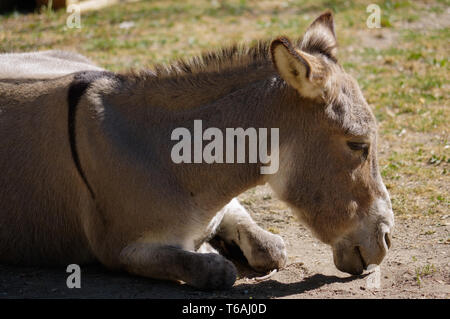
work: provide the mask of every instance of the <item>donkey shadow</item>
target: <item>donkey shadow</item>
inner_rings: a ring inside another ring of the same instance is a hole
[[[66,271],[66,267],[19,267],[0,265],[0,298],[12,298],[16,299],[27,298],[54,298],[58,299],[75,298],[149,299],[220,299],[225,298],[233,299],[250,298],[259,299],[283,297],[300,294],[317,289],[325,285],[336,283],[344,283],[363,278],[368,275],[341,277],[318,274],[307,276],[294,283],[284,283],[273,279],[252,283],[237,283],[230,290],[216,291],[201,291],[185,284],[146,278],[129,274],[124,272],[114,272],[107,269],[100,264],[94,264],[81,266],[81,288],[67,288],[67,278],[72,274]],[[262,275],[250,267],[241,250],[235,245],[222,245],[216,241],[211,241],[213,246],[235,264],[240,278],[254,278]]]
[[[253,284],[242,284],[235,287],[238,291],[248,291],[248,294],[252,296],[252,298],[262,298],[287,297],[292,295],[296,295],[320,288],[322,286],[334,283],[346,283],[354,280],[363,278],[368,275],[351,276],[342,278],[332,275],[315,274],[304,278],[297,282],[291,283],[284,283],[274,280],[269,280]]]
[[[109,271],[99,264],[81,266],[81,288],[75,288],[69,289],[66,284],[67,277],[71,274],[66,272],[65,267],[40,268],[34,267],[15,267],[0,265],[0,299],[7,298],[19,299],[24,298],[79,298],[148,299],[202,299],[229,298],[238,299],[251,297],[257,299],[284,297],[301,294],[334,283],[345,283],[365,277],[366,275],[343,277],[331,276],[320,274],[316,274],[302,278],[299,282],[284,283],[271,279],[255,283],[245,283],[237,284],[229,290],[221,291],[200,291],[185,284],[145,278],[131,275],[126,273],[114,272]],[[240,276],[244,275],[249,278],[256,274],[248,266],[238,263],[238,268]]]
[[[201,291],[185,284],[146,278],[129,274],[124,272],[111,272],[100,264],[94,264],[81,266],[81,288],[67,288],[67,279],[71,273],[66,271],[66,267],[16,267],[4,265],[0,265],[0,298],[12,298],[16,299],[27,298],[54,298],[58,299],[75,298],[148,299],[247,299],[251,297],[255,299],[286,297],[297,295],[314,290],[326,285],[334,283],[345,283],[366,277],[368,275],[341,277],[319,274],[315,274],[301,278],[298,282],[284,283],[273,279],[252,283],[237,283],[230,290],[218,291]],[[239,277],[251,279],[262,275],[250,267],[241,250],[235,245],[222,245],[215,240],[210,243],[221,253],[234,263],[238,271]]]

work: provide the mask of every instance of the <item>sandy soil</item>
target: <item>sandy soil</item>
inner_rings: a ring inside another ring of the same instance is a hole
[[[238,258],[234,260],[239,270],[239,278],[231,290],[207,292],[198,291],[186,285],[131,276],[123,273],[112,273],[98,265],[82,266],[81,289],[69,289],[66,285],[67,274],[64,268],[33,268],[0,266],[0,298],[377,298],[450,298],[449,215],[436,219],[397,219],[392,248],[380,267],[380,288],[371,288],[370,283],[376,274],[372,272],[358,276],[350,276],[337,270],[333,264],[331,249],[314,238],[306,228],[300,225],[285,206],[275,198],[268,187],[264,186],[250,190],[239,197],[259,225],[282,236],[287,244],[289,257],[288,265],[266,280],[258,281],[254,279],[263,275],[256,273],[245,265],[245,260]]]

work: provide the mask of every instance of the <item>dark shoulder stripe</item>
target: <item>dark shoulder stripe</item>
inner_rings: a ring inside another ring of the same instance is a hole
[[[86,185],[93,198],[95,199],[95,194],[85,175],[85,174],[81,166],[78,152],[76,144],[76,118],[77,106],[82,96],[95,80],[106,77],[109,78],[118,78],[118,76],[113,73],[105,71],[83,71],[75,74],[72,82],[69,87],[68,94],[68,132],[72,158],[79,173],[82,179]]]

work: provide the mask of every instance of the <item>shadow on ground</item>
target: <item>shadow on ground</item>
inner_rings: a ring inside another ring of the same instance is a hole
[[[290,283],[284,283],[271,279],[262,282],[238,283],[231,289],[226,291],[215,291],[209,292],[199,291],[184,284],[150,279],[134,276],[124,273],[111,272],[100,265],[89,265],[81,268],[81,289],[68,289],[65,282],[70,273],[66,273],[65,267],[45,268],[2,266],[0,268],[0,298],[184,298],[188,299],[203,298],[262,298],[285,297],[313,290],[325,285],[338,282],[343,283],[351,281],[360,277],[350,277],[342,278],[317,274],[303,278],[300,282]],[[239,264],[241,277],[243,272],[248,276],[252,271]]]

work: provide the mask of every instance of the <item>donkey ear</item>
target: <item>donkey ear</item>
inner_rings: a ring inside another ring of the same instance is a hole
[[[337,62],[337,43],[334,26],[333,17],[331,11],[327,11],[314,20],[314,21],[307,29],[301,43],[300,48],[304,51],[312,54],[317,53],[323,54],[335,62]]]
[[[323,81],[324,67],[319,58],[297,49],[295,49],[291,42],[285,37],[281,37],[271,42],[270,51],[272,56],[272,60],[279,74],[288,84],[297,89],[302,96],[313,98],[320,96],[322,92],[321,85]]]

